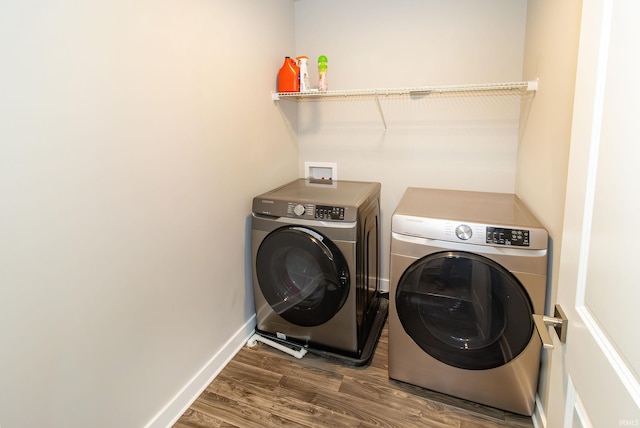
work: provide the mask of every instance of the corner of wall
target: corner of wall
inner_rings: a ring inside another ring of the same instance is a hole
[[[253,334],[255,327],[255,315],[253,315],[219,350],[194,376],[145,426],[145,428],[163,428],[173,426],[180,417],[191,405],[222,370],[244,345],[248,339]]]

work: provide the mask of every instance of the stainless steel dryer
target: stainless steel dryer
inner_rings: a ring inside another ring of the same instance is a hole
[[[543,314],[547,279],[547,258],[548,236],[546,231],[516,195],[508,194],[411,188],[405,192],[392,217],[390,277],[389,346],[389,374],[391,378],[483,404],[526,415],[532,415],[539,371],[541,342],[534,330],[533,314]]]
[[[386,318],[388,302],[380,296],[379,288],[380,252],[379,245],[380,217],[380,183],[348,181],[314,181],[307,179],[299,179],[254,198],[251,229],[253,285],[257,322],[256,331],[271,338],[304,346],[310,351],[340,358],[349,364],[364,365],[370,358]]]

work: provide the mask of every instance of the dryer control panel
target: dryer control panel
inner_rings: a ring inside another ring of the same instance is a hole
[[[316,205],[315,210],[315,219],[340,220],[344,220],[345,216],[345,208],[343,207],[330,206],[320,205]]]
[[[343,221],[348,220],[350,215],[348,207],[323,205],[316,205],[312,203],[304,202],[286,202],[286,209],[283,213],[284,202],[276,201],[271,205],[266,205],[263,199],[262,206],[270,209],[268,211],[263,209],[260,214],[275,216],[283,216],[291,218],[295,218],[311,220],[332,221]],[[255,203],[254,205],[254,213],[255,211]]]
[[[529,247],[530,243],[530,236],[529,230],[494,227],[486,226],[486,243],[491,244],[495,244],[511,246]]]

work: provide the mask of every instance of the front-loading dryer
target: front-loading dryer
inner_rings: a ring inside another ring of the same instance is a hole
[[[548,234],[518,197],[510,194],[415,188],[407,188],[392,217],[390,276],[389,343],[389,374],[391,378],[447,394],[520,414],[532,415],[539,372],[541,343],[534,329],[533,314],[543,314],[546,290]]]
[[[369,361],[387,315],[388,300],[381,297],[379,288],[380,256],[380,183],[345,181],[318,181],[307,179],[299,179],[254,198],[251,223],[251,233],[253,285],[256,314],[256,332],[273,339],[301,345],[310,351],[336,357],[354,365],[362,365]]]

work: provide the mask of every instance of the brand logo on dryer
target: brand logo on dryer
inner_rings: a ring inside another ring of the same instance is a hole
[[[415,223],[423,223],[423,219],[422,218],[412,217],[405,217],[402,219],[406,222]]]

